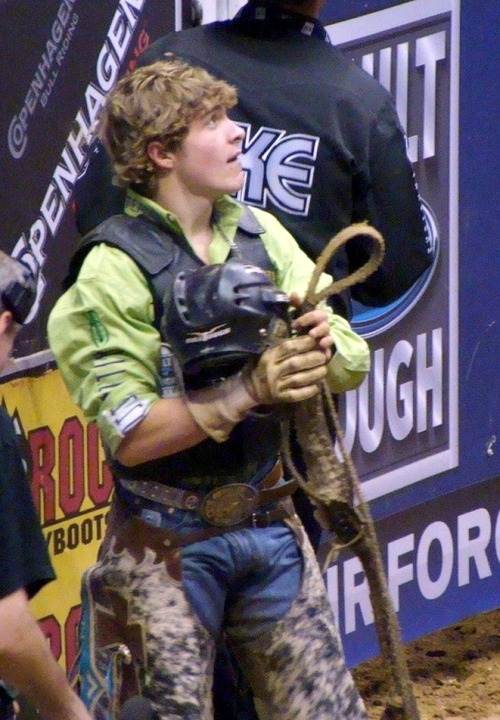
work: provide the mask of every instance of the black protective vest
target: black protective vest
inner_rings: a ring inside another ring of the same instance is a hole
[[[266,463],[277,456],[279,449],[279,427],[277,421],[271,418],[250,416],[234,429],[227,441],[219,444],[209,438],[191,449],[170,456],[131,467],[125,467],[113,459],[108,460],[116,476],[133,479],[155,480],[169,485],[190,488],[207,488],[226,482],[247,482]],[[144,274],[153,296],[155,312],[155,325],[160,332],[165,296],[170,293],[174,279],[179,272],[202,266],[203,262],[193,252],[186,240],[145,216],[133,217],[122,214],[107,219],[84,237],[71,261],[65,287],[69,287],[75,280],[86,255],[94,245],[104,243],[121,249],[133,259]],[[270,272],[275,271],[259,235],[264,231],[250,210],[246,207],[239,222],[231,255]]]

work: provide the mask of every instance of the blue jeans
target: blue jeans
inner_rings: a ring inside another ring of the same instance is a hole
[[[279,523],[264,529],[248,529],[230,532],[201,543],[192,543],[182,549],[182,568],[184,589],[199,618],[214,637],[218,637],[224,624],[233,639],[244,642],[255,638],[268,630],[277,620],[286,615],[299,590],[302,566],[302,560],[295,536],[288,527]]]
[[[266,529],[231,532],[200,543],[192,543],[181,549],[183,586],[193,609],[203,624],[213,637],[219,640],[214,669],[214,702],[215,720],[257,720],[251,690],[232,655],[221,636],[223,625],[232,628],[233,634],[244,640],[254,639],[286,614],[299,589],[302,569],[302,559],[294,533],[280,521]],[[171,529],[185,535],[208,524],[194,512],[162,508],[146,501],[139,515],[145,521],[155,526]],[[266,467],[254,484],[270,469]]]
[[[181,549],[183,586],[193,608],[204,625],[214,638],[218,638],[224,625],[242,641],[253,639],[286,614],[299,589],[302,569],[302,559],[294,533],[283,522],[278,521],[266,528],[230,531],[205,541],[191,543]],[[207,523],[195,512],[176,509],[166,509],[146,502],[138,515],[149,524],[185,534],[207,527]]]
[[[96,720],[109,720],[118,717],[122,701],[139,690],[150,700],[160,720],[207,720],[213,717],[212,689],[215,653],[219,637],[226,637],[252,690],[259,714],[281,720],[366,720],[366,713],[344,662],[341,643],[318,565],[300,523],[291,517],[292,531],[282,521],[265,528],[234,530],[181,548],[168,546],[168,535],[135,520],[118,500],[113,501],[98,561],[85,572],[82,579],[82,607],[79,666],[82,697]],[[153,510],[162,525],[170,524],[179,532],[191,532],[205,523],[196,513],[143,507],[143,511]]]
[[[182,560],[183,586],[193,608],[204,625],[214,638],[218,638],[224,625],[242,641],[254,639],[287,613],[289,608],[299,589],[302,569],[302,559],[294,533],[281,520],[265,528],[230,531],[208,540],[188,544],[181,550]],[[142,508],[138,514],[146,523],[185,535],[210,526],[197,512],[165,507],[147,500],[141,500]],[[256,486],[272,467],[274,459],[250,483]],[[122,488],[118,494],[127,502],[131,499]],[[274,505],[261,507],[262,511],[272,509]]]
[[[119,716],[122,701],[139,690],[149,699],[160,720],[206,720],[213,717],[212,694],[216,651],[220,638],[226,639],[252,689],[259,716],[285,720],[366,720],[366,714],[343,657],[342,647],[318,564],[303,529],[295,517],[265,527],[233,530],[181,547],[171,543],[172,536],[159,528],[187,535],[208,525],[197,513],[144,503],[131,509],[122,498],[113,500],[97,562],[83,574],[79,665],[81,694],[95,720],[111,720]],[[241,713],[237,702],[237,719],[252,717]],[[137,514],[146,522],[138,524]]]

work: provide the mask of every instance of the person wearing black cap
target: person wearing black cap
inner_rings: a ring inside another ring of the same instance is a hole
[[[37,708],[43,720],[90,720],[90,716],[82,703],[71,688],[62,670],[52,655],[49,645],[29,607],[29,600],[46,584],[56,578],[33,501],[12,422],[5,408],[0,405],[0,679],[22,694]],[[9,361],[17,332],[27,318],[36,294],[35,279],[25,264],[0,251],[0,373]],[[0,687],[0,718],[14,717],[11,694],[2,683]]]

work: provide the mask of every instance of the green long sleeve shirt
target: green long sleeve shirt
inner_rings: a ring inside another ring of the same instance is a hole
[[[153,300],[146,279],[134,261],[123,251],[103,243],[93,248],[85,258],[76,281],[55,304],[48,321],[49,343],[71,396],[88,419],[96,419],[104,443],[113,453],[125,435],[143,419],[155,401],[162,397],[182,394],[182,385],[175,370],[175,363],[154,324]],[[260,236],[276,271],[276,284],[287,293],[294,291],[304,297],[314,266],[280,222],[266,211],[251,208],[265,232]],[[359,386],[369,369],[370,358],[367,343],[352,330],[348,322],[326,308],[336,351],[329,365],[328,381],[333,392],[341,392]],[[227,261],[241,211],[241,204],[225,195],[217,204],[218,219],[208,253],[213,264]],[[139,215],[143,206],[156,213],[166,226],[182,234],[182,230],[174,216],[152,201],[130,192],[125,211],[132,215]],[[322,275],[317,288],[323,288],[332,281],[329,275]]]

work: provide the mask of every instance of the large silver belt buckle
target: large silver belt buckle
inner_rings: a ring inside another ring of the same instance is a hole
[[[202,517],[208,522],[213,525],[223,527],[227,527],[238,524],[251,516],[258,506],[258,491],[250,485],[239,483],[233,483],[216,488],[208,493],[204,498],[200,507],[199,511]]]

